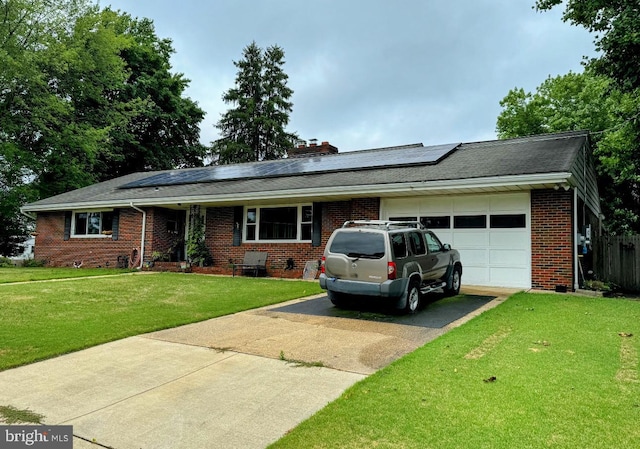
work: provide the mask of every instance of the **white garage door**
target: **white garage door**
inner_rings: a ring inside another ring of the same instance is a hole
[[[495,286],[527,288],[531,286],[530,194],[527,192],[523,193],[423,197],[383,199],[381,206],[381,219],[419,219],[437,234],[443,243],[448,243],[460,252],[463,266],[463,283],[469,285]]]

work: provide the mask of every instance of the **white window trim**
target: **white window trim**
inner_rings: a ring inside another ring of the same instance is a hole
[[[301,240],[300,237],[302,234],[302,224],[311,224],[313,227],[313,220],[305,222],[302,222],[302,207],[313,207],[312,203],[300,203],[298,204],[266,205],[253,205],[244,207],[243,226],[242,243],[273,243],[284,244],[289,243],[293,244],[300,243],[311,243],[313,239]],[[260,232],[260,213],[261,209],[285,208],[284,207],[297,207],[297,215],[296,219],[297,231],[296,239],[266,239],[262,240],[259,238]],[[247,240],[247,212],[251,209],[256,209],[256,219],[255,224],[251,224],[251,226],[255,226],[255,240]]]
[[[71,228],[70,237],[80,239],[93,239],[112,238],[112,234],[106,235],[102,233],[102,212],[113,212],[114,209],[102,209],[100,210],[76,210],[72,212]],[[100,226],[100,232],[97,234],[75,234],[76,226],[76,215],[82,213],[101,213]]]

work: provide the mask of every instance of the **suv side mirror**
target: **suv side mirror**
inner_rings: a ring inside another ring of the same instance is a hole
[[[443,247],[445,251],[450,251],[451,249],[451,245],[447,243],[443,244]]]

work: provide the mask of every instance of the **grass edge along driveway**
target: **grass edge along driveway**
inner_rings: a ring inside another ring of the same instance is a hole
[[[318,284],[305,281],[291,281],[263,278],[219,277],[174,273],[139,274],[27,283],[0,286],[0,371],[130,336],[204,320],[311,295],[322,292]]]
[[[501,304],[400,359],[350,388],[341,397],[295,428],[270,448],[485,448],[640,448],[640,381],[638,371],[640,348],[640,301],[578,297],[571,295],[518,293]]]
[[[85,268],[81,269],[69,268],[43,268],[0,268],[0,285],[10,283],[24,282],[43,281],[100,276],[120,275],[129,273],[130,274],[137,272],[137,270],[110,268]]]

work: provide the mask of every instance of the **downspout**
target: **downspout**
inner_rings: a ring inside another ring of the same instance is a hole
[[[21,209],[20,210],[21,214],[33,220],[35,224],[37,221],[37,214],[33,213],[26,212]],[[35,235],[38,235],[32,232],[31,235],[35,237]],[[37,231],[37,228],[34,227],[33,231]]]
[[[579,288],[579,273],[578,240],[578,212],[578,197],[577,188],[573,188],[574,197],[573,216],[574,230],[572,238],[573,245],[574,263],[574,291],[577,291]]]
[[[138,270],[142,268],[144,260],[145,243],[146,227],[146,211],[143,210],[134,205],[133,202],[130,202],[130,207],[142,213],[143,217],[142,218],[142,230],[140,250],[140,264]]]

